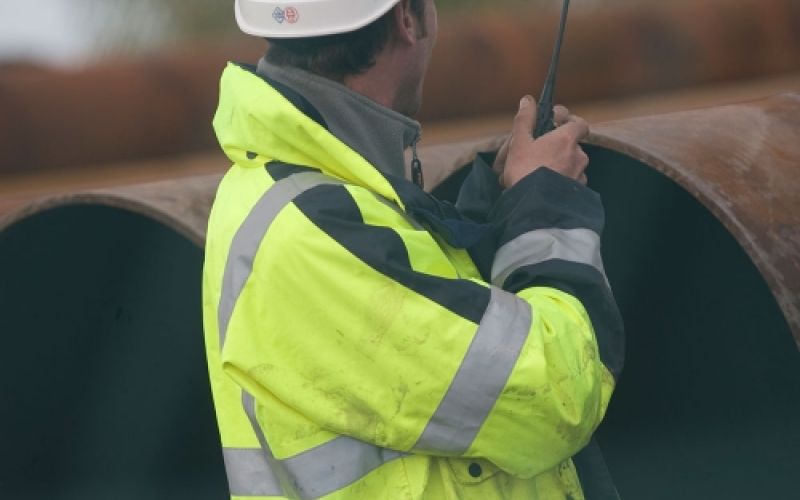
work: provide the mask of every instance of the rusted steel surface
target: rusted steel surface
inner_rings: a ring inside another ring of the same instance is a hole
[[[697,199],[722,222],[748,254],[768,283],[790,326],[800,348],[800,94],[787,93],[755,102],[602,123],[594,127],[588,143],[618,152],[650,166],[673,180]],[[471,158],[475,152],[496,150],[505,136],[492,136],[428,149],[423,156],[429,165],[437,165],[426,181],[434,188]]]
[[[45,196],[31,196],[22,200],[11,198],[6,202],[11,209],[4,213],[4,204],[0,201],[0,232],[9,227],[28,218],[56,208],[77,205],[93,205],[114,207],[140,214],[158,221],[175,230],[198,246],[204,247],[207,221],[216,188],[222,174],[208,174],[133,185],[116,186]],[[425,176],[427,188],[433,189],[460,167],[468,163],[477,150],[489,151],[497,148],[505,136],[495,135],[487,138],[442,144],[419,149],[419,154],[425,165]],[[202,160],[207,163],[210,158],[218,159],[222,171],[227,160],[218,153]]]
[[[221,179],[221,175],[207,175],[183,179],[179,179],[146,184],[95,190],[79,193],[73,193],[36,200],[15,211],[0,217],[0,231],[30,217],[56,208],[80,205],[91,205],[112,207],[139,214],[157,221],[179,233],[198,246],[204,247],[207,222],[217,185]]]
[[[38,171],[0,177],[0,216],[9,213],[38,199],[53,198],[71,193],[104,190],[114,190],[128,186],[157,183],[163,181],[173,181],[177,184],[186,179],[208,175],[224,173],[230,162],[221,151],[217,149],[159,159],[139,160],[117,165],[100,165],[56,171]]]
[[[783,94],[764,100],[702,110],[603,123],[595,127],[587,149],[597,170],[591,174],[606,203],[609,221],[604,242],[607,269],[628,328],[628,364],[597,436],[618,489],[623,498],[785,498],[796,490],[795,458],[799,435],[792,431],[800,405],[798,352],[792,349],[790,327],[800,346],[798,318],[800,290],[800,94]],[[36,474],[49,489],[43,498],[79,487],[83,497],[102,498],[133,487],[164,492],[166,482],[197,487],[193,499],[224,496],[225,481],[205,374],[199,292],[206,221],[220,175],[206,175],[149,184],[92,191],[43,199],[0,219],[1,304],[5,305],[0,331],[17,332],[8,337],[11,351],[21,354],[6,362],[5,390],[15,403],[0,413],[2,423],[18,431],[9,439],[11,479]],[[494,136],[422,149],[429,187],[434,188],[480,151],[496,149],[505,136]],[[115,470],[113,488],[93,474],[50,478],[65,461],[82,464],[77,471]],[[181,464],[190,456],[190,466],[152,474],[154,449],[182,458],[164,463]],[[56,412],[67,422],[94,422],[69,428],[82,453],[46,417]],[[106,443],[121,439],[129,452],[120,461]],[[10,480],[3,487],[30,493],[30,482]],[[85,365],[102,377],[86,377]],[[196,426],[178,437],[188,421]],[[173,394],[194,395],[176,402]]]
[[[764,100],[736,105],[606,123],[596,127],[590,143],[622,153],[654,168],[679,184],[710,210],[734,236],[750,257],[768,283],[794,334],[796,342],[800,347],[800,94],[783,94]]]
[[[216,104],[218,76],[227,59],[253,63],[263,51],[263,41],[241,37],[242,43],[222,43],[135,61],[118,61],[72,71],[20,66],[0,67],[0,172],[17,172],[158,157],[215,147],[210,122]],[[557,99],[568,104],[689,86],[780,74],[800,70],[800,3],[796,0],[712,0],[705,2],[664,2],[655,4],[574,9],[565,42]],[[513,111],[519,96],[539,91],[549,59],[557,12],[491,10],[471,16],[444,18],[438,45],[426,86],[426,99],[420,118],[426,122]]]
[[[760,101],[671,114],[609,122],[595,126],[588,142],[635,159],[657,170],[676,182],[709,209],[734,236],[750,257],[768,283],[800,346],[800,94],[784,94]],[[56,197],[37,202],[0,219],[0,230],[22,219],[58,206],[74,204],[93,204],[113,206],[143,214],[172,227],[197,245],[203,245],[207,217],[219,175],[209,175],[143,185],[94,191]],[[493,136],[464,142],[440,145],[420,150],[426,168],[426,183],[432,188],[469,161],[476,151],[497,149],[504,136]]]
[[[786,93],[766,99],[739,104],[608,122],[594,125],[587,143],[623,154],[655,169],[680,185],[715,215],[734,236],[767,281],[800,347],[800,93]],[[496,150],[505,138],[501,135],[488,137],[436,147],[424,152],[427,163],[437,166],[426,181],[433,188],[466,163],[475,152]]]
[[[55,170],[45,170],[7,174],[0,177],[0,216],[38,198],[56,196],[66,193],[117,187],[224,172],[229,162],[218,148],[162,158],[136,160],[117,164],[102,164]],[[708,87],[687,89],[625,99],[584,103],[571,109],[592,123],[637,117],[759,99],[792,89],[800,89],[800,73],[780,77]],[[507,133],[513,118],[513,111],[501,114],[465,120],[434,122],[425,126],[423,143],[434,157],[426,161],[438,166],[451,155],[464,155],[457,145],[467,139]],[[438,184],[447,172],[426,167],[427,184],[431,186]],[[431,149],[429,145],[446,144],[440,148]]]

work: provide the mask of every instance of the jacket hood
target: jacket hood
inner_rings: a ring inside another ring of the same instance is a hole
[[[233,163],[245,168],[263,168],[266,163],[277,161],[316,168],[326,174],[352,184],[367,188],[403,206],[402,202],[388,180],[360,154],[338,139],[322,125],[304,113],[264,79],[252,71],[230,62],[222,75],[220,86],[220,100],[213,122],[214,129],[223,151]]]

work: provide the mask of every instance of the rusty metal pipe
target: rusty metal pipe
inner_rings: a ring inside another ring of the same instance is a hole
[[[606,200],[608,221],[604,243],[609,275],[629,329],[628,365],[598,437],[623,498],[728,498],[787,497],[795,492],[796,415],[800,413],[800,357],[797,349],[800,284],[800,176],[796,175],[800,159],[800,95],[786,94],[762,101],[597,125],[587,147],[592,161],[590,181]],[[40,496],[82,492],[82,498],[118,496],[121,490],[146,498],[177,483],[193,485],[199,498],[224,496],[224,483],[203,363],[200,323],[199,279],[206,222],[218,175],[66,196],[33,204],[0,220],[0,331],[12,356],[0,365],[0,390],[12,404],[0,407],[0,425],[15,429],[0,460],[0,487],[11,493],[30,492],[29,474],[42,478]],[[437,191],[445,197],[474,151],[496,149],[502,136],[423,150],[426,165],[439,171]],[[154,462],[192,465],[154,469]],[[98,483],[97,467],[114,480]],[[113,458],[121,445],[128,453],[119,460]],[[196,426],[183,433],[187,420]]]
[[[711,109],[599,124],[586,147],[592,162],[589,172],[590,185],[602,194],[607,212],[607,226],[603,242],[607,271],[626,323],[628,361],[605,421],[597,435],[622,498],[675,499],[790,497],[796,489],[796,453],[800,446],[796,423],[800,408],[800,326],[797,321],[800,289],[800,94],[787,94],[760,101]],[[450,147],[461,157],[456,165],[465,163],[475,150],[495,150],[502,137]],[[457,172],[438,187],[440,192],[453,194],[460,178]]]
[[[796,343],[800,344],[800,94],[785,94],[757,102],[603,124],[589,141],[595,145],[621,153],[653,168],[670,178],[696,198],[723,223],[750,257],[769,285],[794,334]]]
[[[594,126],[588,144],[626,156],[656,170],[675,182],[697,199],[731,232],[770,285],[800,348],[800,174],[800,94],[787,93],[754,102],[604,123]],[[438,146],[425,151],[427,162],[439,166],[431,175],[431,185],[438,186],[459,167],[467,163],[474,152],[496,150],[506,137],[494,136],[465,142]]]

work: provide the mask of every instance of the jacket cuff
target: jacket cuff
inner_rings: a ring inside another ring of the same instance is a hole
[[[493,170],[491,166],[494,160],[494,155],[486,153],[479,153],[469,168],[470,170],[461,187],[455,205],[459,212],[471,220],[481,223],[488,222],[490,212],[502,193],[498,177]]]
[[[583,228],[602,235],[604,224],[604,209],[599,195],[587,187],[546,167],[540,167],[503,193],[490,213],[489,218],[495,229],[496,240],[498,249],[523,234],[539,229],[549,229],[554,228],[567,230],[578,228]]]
[[[600,251],[600,237],[604,223],[604,212],[599,195],[583,185],[548,168],[541,167],[524,178],[503,194],[490,215],[496,238],[496,251],[492,265],[491,280],[494,285],[507,289],[509,279],[519,269],[552,262],[571,262],[592,268],[605,278]],[[532,286],[532,283],[520,283],[520,276],[515,276],[515,287]]]

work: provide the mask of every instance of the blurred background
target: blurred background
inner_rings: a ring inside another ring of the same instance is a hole
[[[8,0],[0,8],[0,61],[40,62],[64,66],[85,64],[105,57],[146,53],[173,44],[185,43],[204,38],[236,35],[238,31],[232,13],[232,1],[217,0],[43,0],[36,2]],[[444,13],[485,9],[505,9],[532,5],[548,7],[552,0],[441,0],[436,3]],[[597,0],[582,0],[581,7],[597,5]]]
[[[209,122],[215,108],[218,76],[227,61],[256,62],[266,43],[238,33],[233,17],[233,0],[3,0],[0,4],[0,214],[39,196],[59,192],[224,171],[228,162],[218,153]],[[595,122],[753,99],[800,88],[800,0],[672,0],[573,0],[556,99]],[[554,0],[439,0],[441,35],[426,88],[426,100],[420,118],[425,126],[425,144],[504,132],[520,95],[539,92],[549,61],[561,2]]]
[[[85,499],[225,498],[225,482],[201,345],[200,281],[207,216],[218,179],[230,164],[218,149],[211,127],[220,75],[227,61],[256,63],[266,42],[239,34],[233,19],[233,0],[0,0],[0,333],[5,341],[0,371],[0,498]],[[797,347],[800,343],[800,193],[797,170],[800,165],[800,0],[573,0],[555,98],[594,123],[606,122],[589,151],[591,186],[603,195],[609,222],[603,241],[606,268],[629,333],[626,371],[599,438],[625,499],[795,498],[800,428],[800,380]],[[426,165],[466,163],[465,145],[442,144],[475,137],[483,147],[508,130],[521,94],[539,94],[550,60],[561,0],[440,0],[440,33],[419,118],[424,126]],[[755,104],[618,123],[612,121],[757,99],[787,92],[794,93]]]

